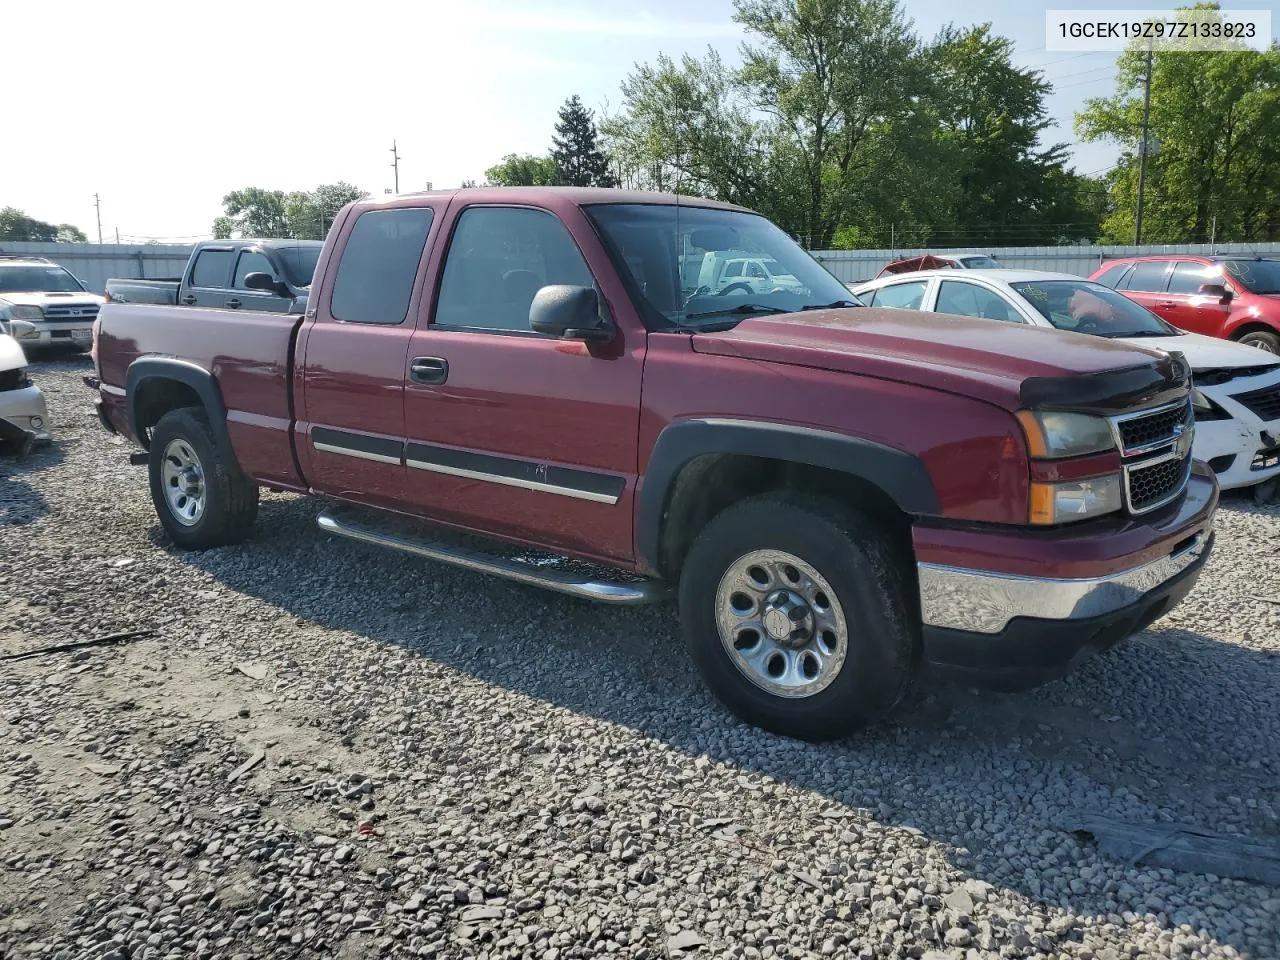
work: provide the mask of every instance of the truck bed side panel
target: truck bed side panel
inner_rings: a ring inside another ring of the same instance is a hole
[[[292,412],[290,375],[294,334],[302,316],[178,306],[106,304],[100,313],[99,352],[103,384],[124,389],[130,364],[140,357],[173,357],[193,363],[211,372],[227,408],[228,433],[242,470],[260,482],[297,489],[306,486],[296,468],[291,447]]]

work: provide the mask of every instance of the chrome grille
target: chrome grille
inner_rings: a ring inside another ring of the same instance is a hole
[[[1269,386],[1257,390],[1235,395],[1231,398],[1243,405],[1265,422],[1280,418],[1280,386]]]
[[[1111,422],[1121,452],[1126,505],[1131,513],[1140,514],[1154,510],[1174,500],[1181,494],[1190,478],[1195,424],[1189,397],[1178,402],[1114,417]]]
[[[1173,443],[1185,430],[1191,419],[1191,408],[1188,400],[1150,410],[1116,417],[1114,421],[1123,456],[1135,456]]]
[[[42,308],[45,320],[68,321],[66,320],[81,320],[90,321],[96,318],[99,311],[99,306],[95,304],[85,305],[47,305]]]
[[[1126,468],[1125,477],[1126,494],[1132,511],[1136,513],[1146,512],[1167,503],[1179,494],[1189,478],[1191,462],[1190,456],[1180,456],[1175,453],[1138,463]]]

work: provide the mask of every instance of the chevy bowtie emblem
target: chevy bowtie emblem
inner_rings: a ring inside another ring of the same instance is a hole
[[[1175,451],[1179,457],[1185,457],[1190,451],[1193,445],[1194,429],[1182,424],[1178,424],[1174,426],[1174,447]]]

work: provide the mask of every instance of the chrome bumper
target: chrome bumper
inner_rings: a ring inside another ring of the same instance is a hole
[[[1123,609],[1192,566],[1202,555],[1211,541],[1211,527],[1207,527],[1176,553],[1099,579],[1060,579],[1027,577],[925,563],[917,564],[923,625],[984,634],[998,634],[1016,617],[1050,620],[1088,619]]]

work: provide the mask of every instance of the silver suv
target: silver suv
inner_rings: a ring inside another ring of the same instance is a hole
[[[0,254],[0,323],[23,321],[14,334],[24,348],[66,345],[86,351],[91,347],[93,323],[105,298],[88,292],[80,281],[63,267],[45,258]]]

